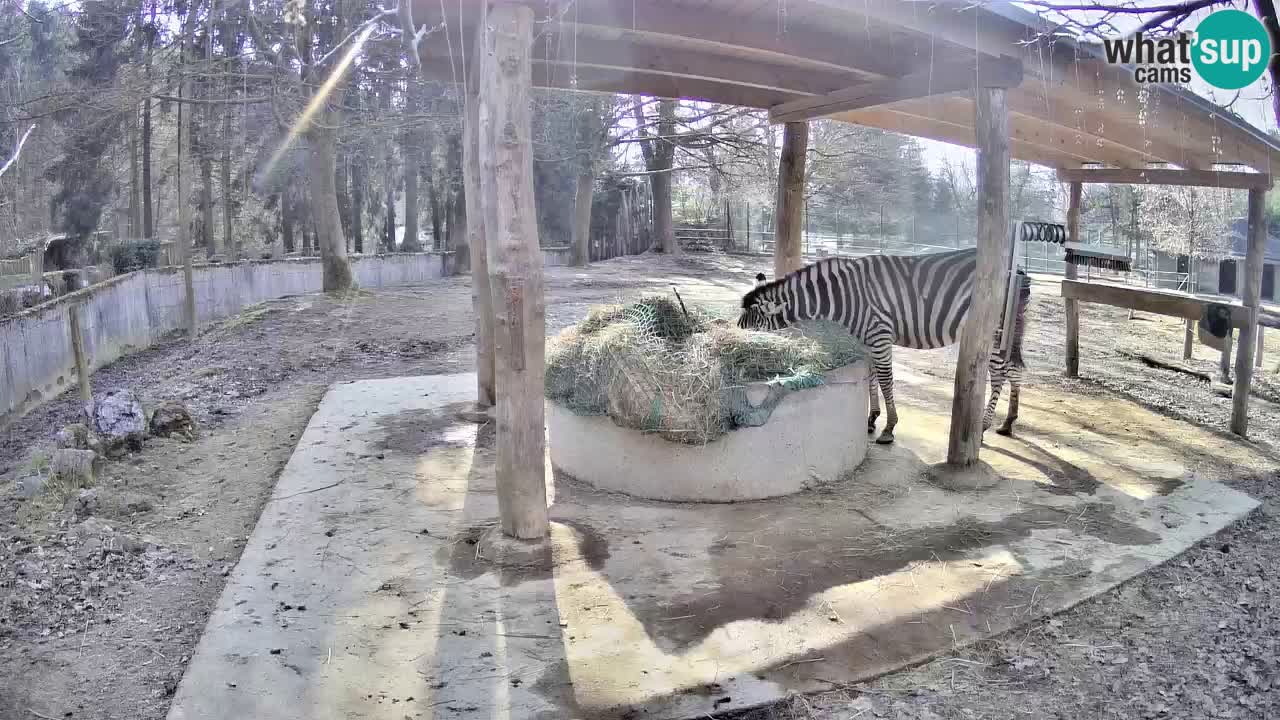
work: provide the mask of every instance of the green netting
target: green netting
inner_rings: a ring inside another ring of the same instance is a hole
[[[696,306],[685,307],[675,298],[647,295],[631,305],[594,306],[584,319],[549,342],[546,358],[546,397],[580,415],[608,415],[620,426],[657,433],[668,440],[696,444],[705,443],[737,427],[763,425],[786,394],[823,384],[827,373],[862,358],[863,347],[845,328],[831,322],[816,322],[778,332],[747,331]],[[768,395],[754,406],[747,400],[748,383],[768,383]]]

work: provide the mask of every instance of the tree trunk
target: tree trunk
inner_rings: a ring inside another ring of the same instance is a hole
[[[201,175],[200,204],[202,239],[205,244],[207,256],[211,258],[223,254],[214,231],[213,218],[212,160],[208,140],[208,123],[202,129],[205,133],[202,139],[199,162]]]
[[[671,171],[673,166],[676,125],[676,100],[659,100],[658,139],[650,139],[650,132],[644,127],[649,123],[643,112],[640,100],[636,97],[633,101],[633,115],[642,138],[640,145],[647,169],[650,188],[650,208],[652,215],[652,228],[651,243],[660,246],[663,252],[676,255],[680,249],[675,239],[672,212],[671,188],[672,184]]]
[[[442,222],[443,216],[441,198],[434,175],[430,168],[422,168],[423,178],[427,188],[428,202],[431,213],[431,225],[433,245],[433,249],[439,250],[443,248],[443,226]]]
[[[586,267],[590,261],[590,227],[594,177],[590,167],[585,167],[579,172],[576,184],[575,213],[573,231],[573,265],[579,267]]]
[[[383,241],[385,252],[393,252],[397,251],[396,242],[396,222],[395,193],[394,186],[390,184],[393,180],[393,173],[390,169],[390,158],[388,158],[388,168],[385,179],[388,183],[385,192],[385,209]]]
[[[617,255],[630,254],[633,241],[634,226],[631,207],[631,194],[624,189],[621,193],[619,209],[619,227],[617,243]]]
[[[147,95],[142,97],[142,236],[149,239],[155,237],[155,221],[151,211],[151,61],[152,49],[155,45],[154,37],[148,33],[146,57],[146,69]]]
[[[671,172],[660,172],[649,176],[652,200],[653,224],[653,241],[664,253],[675,254],[679,252],[675,238],[672,211]]]
[[[465,182],[457,180],[462,170],[462,135],[450,134],[446,141],[445,168],[445,177],[449,179],[448,186],[451,194],[449,203],[450,211],[446,217],[446,248],[454,252],[452,273],[460,273],[469,270],[470,260],[466,232],[467,215],[466,211]]]
[[[404,159],[403,175],[404,179],[404,237],[401,248],[404,252],[420,252],[422,248],[419,237],[419,174],[422,163],[418,129],[412,125],[404,130],[402,136],[402,152]],[[420,83],[411,78],[408,82],[405,97],[405,115],[412,117],[418,114]]]
[[[340,152],[335,163],[335,186],[337,193],[337,201],[345,245],[350,253],[349,240],[352,234],[351,225],[351,205],[349,185],[348,156],[346,152]]]
[[[130,172],[129,213],[129,239],[138,239],[141,235],[141,191],[140,187],[141,173],[139,153],[139,147],[138,116],[135,108],[129,123],[129,150]]]
[[[364,252],[363,224],[364,212],[364,186],[365,182],[364,159],[362,153],[356,153],[352,159],[350,180],[351,184],[351,226],[354,251],[359,254]]]
[[[294,252],[295,248],[294,232],[292,192],[287,189],[280,194],[279,198],[281,221],[281,228],[283,248],[286,254]]]
[[[549,531],[545,483],[544,362],[545,322],[542,265],[533,188],[530,93],[533,10],[524,5],[498,4],[488,10],[486,52],[480,68],[481,189],[487,226],[495,219],[487,248],[495,314],[494,351],[498,395],[495,473],[502,533],[520,539],[543,539]]]
[[[151,156],[152,136],[151,109],[151,98],[148,94],[143,100],[142,133],[141,141],[142,145],[142,158],[141,177],[142,189],[143,236],[148,239],[155,238],[152,200],[152,180],[151,176],[152,160]],[[148,51],[147,79],[149,84],[150,76],[150,54]]]
[[[465,201],[460,192],[450,199],[446,221],[446,250],[455,252],[455,263],[459,253],[466,247],[465,230],[466,219],[465,206]]]
[[[189,172],[183,172],[183,161],[189,162],[191,147],[191,107],[184,107],[184,103],[178,102],[178,156],[177,160],[178,186],[178,207],[179,229],[176,240],[183,266],[184,298],[184,322],[189,338],[194,339],[197,329],[193,276],[189,189],[190,185]],[[179,98],[191,98],[191,81],[185,78],[180,85]],[[191,8],[184,23],[184,37],[188,34],[186,24],[190,20],[195,11]],[[180,61],[185,60],[186,51],[184,46],[179,53]]]
[[[808,134],[808,122],[787,122],[784,128],[783,143],[778,173],[775,219],[774,279],[779,279],[803,266],[802,245],[802,211],[804,203],[804,188]]]
[[[335,182],[337,147],[334,131],[330,129],[338,126],[339,122],[334,117],[324,117],[322,125],[314,125],[307,133],[310,149],[308,160],[313,192],[312,214],[317,236],[317,242],[323,269],[323,290],[328,293],[340,293],[350,290],[354,285],[343,236]]]
[[[242,244],[233,238],[232,171],[231,146],[232,140],[232,112],[229,108],[225,108],[223,114],[222,153],[220,165],[221,174],[222,202],[223,215],[222,242],[224,251],[230,253],[233,257],[238,259],[243,257]]]
[[[405,165],[403,170],[404,184],[404,229],[401,250],[405,252],[418,252],[422,250],[418,224],[420,216],[419,201],[419,159],[415,150],[411,149],[412,141],[407,141],[405,147]]]

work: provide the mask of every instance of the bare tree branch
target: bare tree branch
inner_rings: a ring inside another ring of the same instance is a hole
[[[21,153],[23,146],[31,133],[35,129],[36,125],[32,124],[19,140],[11,157],[0,169],[0,176],[3,176],[18,159]]]

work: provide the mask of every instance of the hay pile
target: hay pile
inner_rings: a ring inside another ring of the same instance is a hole
[[[676,299],[649,295],[630,305],[596,306],[584,320],[562,332],[547,345],[546,397],[580,415],[608,415],[620,426],[657,433],[667,440],[702,445],[737,427],[762,425],[781,398],[791,391],[822,384],[825,372],[850,364],[863,356],[862,345],[845,329],[832,323],[817,323],[773,333],[741,330],[733,322],[715,318],[697,306],[684,309]],[[746,401],[745,384],[755,382],[770,382],[770,396],[756,408]]]

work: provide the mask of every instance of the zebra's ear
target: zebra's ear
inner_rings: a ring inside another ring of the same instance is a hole
[[[758,273],[755,277],[757,287],[767,283],[767,276],[763,273]]]

